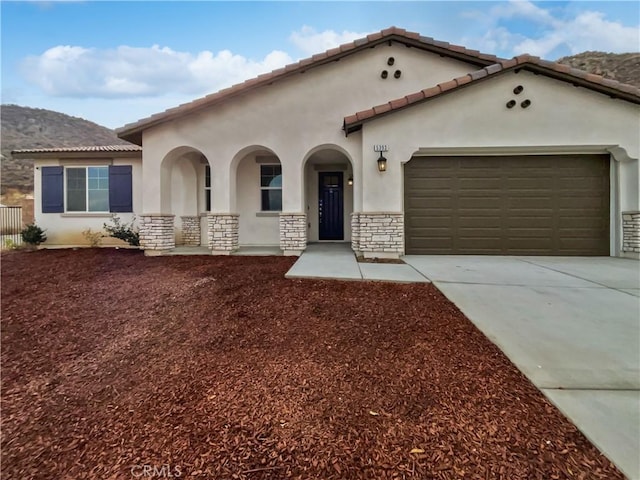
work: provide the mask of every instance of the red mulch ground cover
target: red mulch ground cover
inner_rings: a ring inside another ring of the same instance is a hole
[[[282,277],[295,259],[278,257],[145,257],[138,251],[91,249],[10,253],[2,256],[2,479],[121,479],[170,477],[224,479],[559,479],[624,478],[620,474],[434,286],[355,282],[287,280]]]

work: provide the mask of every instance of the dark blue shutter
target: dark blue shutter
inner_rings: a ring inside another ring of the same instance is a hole
[[[41,188],[42,198],[42,213],[60,213],[64,212],[64,194],[63,167],[59,166],[54,166],[52,167],[41,167],[41,172],[42,184]]]
[[[109,166],[109,198],[110,212],[133,212],[132,197],[132,166],[128,165]]]

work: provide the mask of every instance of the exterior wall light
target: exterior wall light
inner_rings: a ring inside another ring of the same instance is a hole
[[[354,180],[353,181],[353,176],[349,176],[347,181],[347,185],[349,186],[353,186]]]
[[[378,159],[377,160],[377,164],[379,172],[385,172],[387,168],[387,159],[382,155],[382,151],[380,151],[380,155]]]

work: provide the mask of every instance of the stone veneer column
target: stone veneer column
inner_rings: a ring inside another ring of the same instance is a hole
[[[145,255],[160,255],[163,251],[175,248],[174,215],[168,214],[143,214],[140,218],[140,229],[139,231],[141,248],[145,250]]]
[[[201,242],[201,224],[199,216],[181,216],[182,230],[182,234],[183,244],[186,246],[200,246]]]
[[[404,217],[403,213],[390,212],[360,212],[359,217],[359,249],[366,258],[397,258],[404,253]]]
[[[623,233],[622,250],[623,254],[635,257],[640,257],[640,211],[628,211],[626,212],[622,212],[622,227]]]
[[[360,247],[360,212],[353,212],[351,215],[351,248],[358,256],[361,252]]]
[[[208,246],[214,255],[228,255],[237,250],[239,234],[238,230],[239,226],[239,214],[225,213],[218,214],[208,213],[207,220],[208,232],[207,230]]]
[[[307,243],[307,218],[305,213],[288,213],[282,212],[279,216],[280,246],[284,255],[299,256],[305,250]]]

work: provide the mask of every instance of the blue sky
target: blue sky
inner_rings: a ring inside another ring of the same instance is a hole
[[[640,3],[635,1],[542,2],[512,1],[312,2],[195,2],[27,1],[15,2],[1,1],[0,6],[2,39],[2,102],[50,109],[85,118],[113,128],[213,92],[246,79],[393,25],[442,40],[506,57],[529,53],[553,60],[563,56],[589,50],[624,52],[640,50]]]

